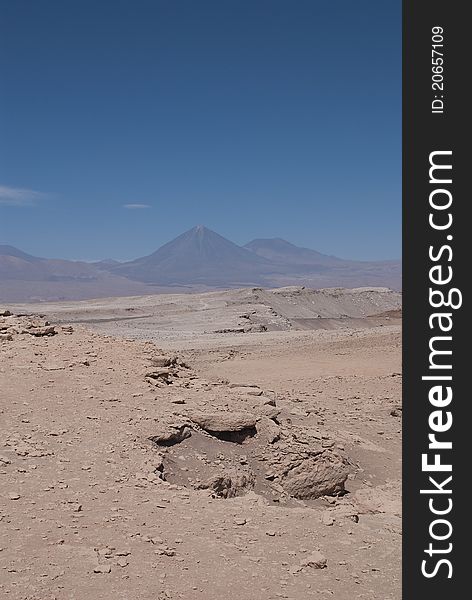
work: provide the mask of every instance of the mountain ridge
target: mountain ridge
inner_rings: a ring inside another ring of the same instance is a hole
[[[337,257],[324,254],[314,250],[297,246],[281,238],[256,238],[243,246],[258,255],[274,261],[281,261],[286,264],[308,264],[331,265],[338,265],[342,263],[362,262],[360,261],[351,261]]]
[[[149,283],[203,283],[207,285],[226,285],[245,283],[249,285],[261,283],[261,272],[269,272],[272,266],[269,261],[230,241],[219,234],[201,225],[199,225],[178,236],[149,255],[112,267],[111,271],[124,275],[132,279]]]
[[[401,261],[354,261],[326,255],[310,249],[299,247],[281,238],[256,238],[242,247],[202,225],[198,225],[176,237],[148,255],[124,262],[108,259],[92,263],[35,257],[7,244],[0,245],[0,300],[14,298],[19,301],[23,298],[66,299],[102,297],[106,295],[134,295],[160,292],[179,287],[183,291],[253,287],[272,288],[293,285],[316,288],[331,287],[343,287],[352,288],[365,286],[386,287],[401,289]]]

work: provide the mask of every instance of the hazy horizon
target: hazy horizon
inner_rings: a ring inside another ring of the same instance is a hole
[[[63,259],[67,260],[91,263],[110,260],[121,262],[133,261],[141,256],[135,255],[124,257],[105,255],[94,258],[69,257],[67,258],[61,255],[54,256],[32,255],[39,258],[54,259]],[[301,249],[313,250],[319,252],[319,249],[300,246],[286,239],[279,237],[272,237],[268,238],[254,238],[242,244],[236,244],[243,248],[251,242],[257,240],[280,241],[288,243]],[[199,227],[201,227],[215,233],[220,234],[208,228],[204,224],[199,224],[194,226],[185,232],[182,232],[173,238],[163,241],[148,254],[151,254],[163,246],[173,241],[182,235]],[[30,255],[24,248],[19,248],[5,241],[0,240],[0,246],[11,246]],[[401,260],[401,256],[388,259],[380,259],[380,261],[392,261],[392,262]],[[348,260],[351,260],[349,258],[332,254],[334,255],[326,255]],[[224,238],[235,243],[232,239]],[[320,253],[324,255],[326,253]]]

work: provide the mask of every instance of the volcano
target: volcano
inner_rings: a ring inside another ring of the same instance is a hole
[[[166,244],[150,255],[112,267],[112,272],[140,282],[164,285],[181,284],[194,285],[240,287],[251,285],[263,285],[265,276],[273,270],[273,264],[268,260],[247,249],[237,245],[202,225],[198,225]]]
[[[11,246],[0,245],[0,301],[58,300],[162,293],[176,290],[181,292],[251,287],[273,288],[293,285],[314,288],[343,287],[353,288],[367,286],[401,288],[401,263],[397,261],[362,261],[346,260],[297,246],[279,238],[253,240],[243,247],[236,244],[200,224],[180,235],[151,254],[126,262],[104,260],[93,264],[77,261],[39,258],[25,253]]]

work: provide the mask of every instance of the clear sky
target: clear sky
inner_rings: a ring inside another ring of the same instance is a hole
[[[330,254],[356,259],[399,258],[401,250],[401,2],[397,0],[83,0],[0,0],[0,243],[8,243],[34,255],[91,260],[110,257],[124,259],[145,255],[196,224],[203,224],[241,245],[256,237],[277,237]]]

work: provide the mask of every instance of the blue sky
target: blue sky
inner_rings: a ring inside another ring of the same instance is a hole
[[[148,254],[180,233],[201,223],[241,245],[256,237],[282,237],[294,243],[347,258],[362,259],[399,258],[401,250],[401,5],[400,1],[247,0],[0,0],[0,243],[9,243],[35,255],[91,260],[109,257],[124,259]]]

